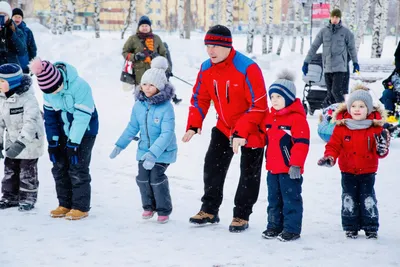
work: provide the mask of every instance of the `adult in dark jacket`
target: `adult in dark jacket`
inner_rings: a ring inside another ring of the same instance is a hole
[[[10,5],[6,2],[0,2],[0,65],[8,63],[13,63],[20,64],[18,56],[23,56],[27,52],[25,37],[23,31],[18,28],[11,18],[12,12]]]
[[[18,28],[22,30],[25,35],[27,49],[26,53],[22,56],[19,56],[18,58],[20,62],[21,67],[24,73],[29,73],[29,70],[28,65],[31,60],[36,57],[37,51],[37,49],[34,37],[32,31],[27,27],[25,22],[23,20],[24,15],[22,10],[18,8],[14,8],[12,12],[12,18],[15,23],[18,27]]]
[[[302,69],[304,75],[308,74],[308,65],[320,46],[323,45],[323,65],[326,85],[328,93],[323,105],[323,108],[335,103],[339,103],[344,101],[344,94],[348,92],[347,84],[348,58],[350,57],[353,63],[353,73],[360,70],[357,57],[357,52],[355,46],[354,36],[352,32],[341,24],[341,18],[342,15],[340,9],[335,9],[331,12],[329,25],[320,30],[315,39],[304,61]]]
[[[394,54],[395,58],[395,65],[397,70],[400,70],[400,41],[399,43],[396,50]]]

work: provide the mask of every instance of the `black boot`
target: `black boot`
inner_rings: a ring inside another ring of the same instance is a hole
[[[277,239],[283,242],[293,241],[298,239],[300,238],[300,234],[293,233],[289,233],[284,231],[278,235]]]
[[[367,239],[377,239],[378,236],[376,231],[366,231],[365,234]]]
[[[357,239],[358,235],[358,231],[346,231],[345,234],[347,238],[353,239]]]
[[[0,201],[0,209],[5,209],[18,206],[18,201],[11,201],[7,199],[3,198]]]
[[[174,103],[174,104],[178,104],[183,100],[176,97],[178,96],[174,95],[174,97],[172,99]]]
[[[268,229],[266,230],[262,233],[262,237],[266,239],[273,239],[277,237],[280,233],[281,232],[274,229]]]

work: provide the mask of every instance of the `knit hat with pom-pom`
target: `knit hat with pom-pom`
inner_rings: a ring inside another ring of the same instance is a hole
[[[146,71],[143,75],[141,81],[141,85],[146,84],[151,84],[155,86],[159,91],[163,90],[168,82],[167,78],[165,73],[168,67],[168,62],[166,58],[161,56],[158,56],[152,60],[151,63],[151,68]]]
[[[22,70],[19,65],[14,63],[9,63],[11,64],[4,64],[0,66],[0,79],[6,80],[8,82],[10,90],[15,88],[21,85],[22,76],[23,76]]]
[[[61,73],[53,64],[48,61],[44,60],[43,61],[39,58],[35,58],[30,62],[29,67],[31,72],[36,75],[39,87],[45,94],[50,94],[56,91],[63,83],[63,77]]]
[[[285,107],[288,106],[294,102],[296,98],[296,87],[294,83],[295,77],[293,73],[287,70],[283,70],[279,75],[278,73],[278,78],[269,88],[268,92],[270,99],[272,93],[276,93],[282,96],[285,100]]]
[[[363,85],[356,85],[353,89],[349,96],[346,105],[347,103],[347,109],[350,113],[350,109],[353,103],[358,100],[364,102],[366,106],[368,111],[367,114],[369,115],[373,110],[373,100],[371,95],[369,92],[369,88]]]

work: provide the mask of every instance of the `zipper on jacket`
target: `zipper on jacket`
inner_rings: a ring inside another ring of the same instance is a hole
[[[229,127],[229,126],[226,121],[223,114],[223,111],[221,103],[218,92],[218,85],[216,80],[214,80],[214,88],[215,92],[220,108],[221,115],[222,119],[225,124],[225,125]]]
[[[229,90],[230,82],[229,79],[226,83],[226,95],[227,103],[229,104],[230,101],[229,96]]]
[[[370,142],[370,138],[368,135],[367,139],[368,145],[368,151],[371,151]]]
[[[148,148],[150,148],[150,136],[148,130],[148,115],[150,107],[150,105],[148,104],[145,116],[145,121],[146,121],[145,125],[146,131],[146,135],[148,139]]]

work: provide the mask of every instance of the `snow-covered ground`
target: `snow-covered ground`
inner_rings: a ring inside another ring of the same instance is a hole
[[[204,157],[210,138],[210,131],[215,122],[215,112],[211,109],[204,124],[203,134],[195,137],[187,144],[179,142],[178,161],[169,167],[168,172],[174,208],[170,222],[164,225],[157,224],[155,220],[145,221],[141,219],[141,200],[135,180],[137,165],[135,158],[136,146],[134,142],[113,161],[108,157],[117,139],[127,124],[133,102],[132,93],[122,91],[119,79],[122,63],[121,49],[125,40],[120,40],[119,33],[102,32],[102,39],[93,39],[93,33],[76,33],[72,35],[54,36],[38,24],[31,24],[39,50],[38,55],[50,61],[63,60],[73,64],[92,87],[100,119],[100,130],[93,152],[91,168],[92,178],[92,207],[89,218],[79,221],[69,221],[49,218],[49,211],[58,205],[48,157],[44,155],[39,162],[40,191],[35,211],[22,213],[16,209],[0,210],[0,267],[39,266],[194,266],[393,266],[400,266],[400,207],[400,179],[397,173],[400,153],[400,140],[392,141],[390,155],[381,161],[376,181],[376,192],[379,203],[380,225],[379,240],[366,240],[362,234],[357,240],[346,240],[342,231],[340,214],[341,200],[340,173],[337,167],[328,169],[317,166],[316,162],[323,154],[324,144],[316,132],[319,111],[308,118],[311,129],[311,146],[305,168],[303,189],[304,209],[302,238],[296,242],[286,243],[260,238],[266,226],[266,173],[263,169],[260,195],[250,219],[250,228],[244,233],[237,234],[227,231],[232,218],[233,201],[239,174],[239,156],[234,158],[225,183],[224,200],[220,210],[221,224],[202,227],[194,227],[188,223],[188,218],[198,212],[203,191],[202,173]],[[191,40],[180,40],[178,35],[159,34],[169,44],[174,62],[174,74],[190,83],[194,83],[200,63],[207,58],[203,43],[203,34],[193,33]],[[297,95],[301,98],[304,85],[301,79],[301,67],[305,55],[290,52],[291,41],[286,39],[281,57],[271,56],[260,57],[261,38],[257,35],[254,54],[262,67],[266,84],[271,85],[280,69],[289,68],[297,73]],[[173,78],[178,94],[184,100],[179,106],[175,106],[177,138],[181,139],[185,130],[191,87]],[[383,57],[391,62],[395,48],[394,38],[388,37],[385,43]],[[370,55],[371,39],[366,37],[358,56],[367,62]],[[235,49],[245,51],[246,35],[238,35],[233,37]],[[382,89],[379,81],[371,85],[375,100],[379,99]],[[41,101],[41,92],[37,87],[37,97]],[[306,38],[305,51],[310,47]],[[275,37],[275,50],[279,40]],[[0,173],[4,170],[1,164]]]

